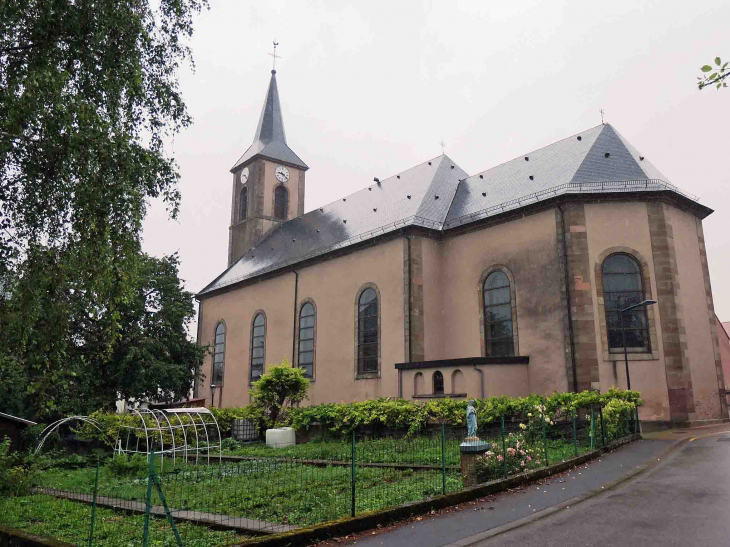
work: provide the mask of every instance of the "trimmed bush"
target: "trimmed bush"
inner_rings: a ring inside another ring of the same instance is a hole
[[[425,428],[430,423],[445,423],[452,426],[465,426],[465,414],[467,402],[448,398],[438,399],[423,403],[394,398],[380,398],[380,399],[349,403],[330,403],[301,407],[286,408],[286,412],[282,412],[279,422],[299,430],[306,430],[316,423],[334,433],[346,433],[363,426],[415,432]],[[615,418],[618,422],[618,413],[642,404],[639,392],[612,388],[606,392],[588,391],[577,393],[554,393],[548,396],[533,394],[523,398],[510,397],[505,395],[476,400],[478,423],[483,424],[498,421],[501,416],[525,419],[538,406],[544,406],[546,415],[554,416],[559,413],[588,407],[592,404],[604,406],[604,420],[609,423]],[[248,419],[260,424],[264,416],[263,408],[253,405],[244,407],[211,409],[223,436],[229,436],[233,421],[237,419]],[[91,426],[83,426],[78,434],[83,438],[103,440],[112,444],[116,438],[121,418],[119,414],[98,411],[91,416],[103,423],[104,435]]]

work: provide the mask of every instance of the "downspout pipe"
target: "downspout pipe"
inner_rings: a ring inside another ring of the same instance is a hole
[[[295,270],[290,270],[295,276],[294,294],[293,317],[293,328],[292,351],[292,356],[291,365],[293,369],[296,365],[295,355],[296,353],[296,335],[297,315],[298,293],[298,272]]]
[[[578,393],[577,372],[575,357],[575,345],[572,318],[572,309],[568,266],[565,215],[565,212],[560,204],[557,207],[560,213],[562,235],[563,267],[565,274],[565,287],[568,323],[568,334],[570,346],[571,364],[573,380],[573,391]]]

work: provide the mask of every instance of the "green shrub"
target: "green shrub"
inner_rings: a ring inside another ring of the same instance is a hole
[[[35,483],[39,472],[52,466],[49,456],[36,456],[28,452],[17,451],[10,454],[10,439],[6,437],[0,444],[0,496],[6,495],[13,496],[26,495]]]
[[[149,464],[146,457],[141,454],[136,454],[126,455],[122,454],[120,455],[116,455],[111,459],[107,465],[114,475],[119,476],[140,476],[147,473]]]
[[[236,450],[241,447],[240,443],[233,438],[229,437],[221,440],[221,449],[228,451],[232,451]]]
[[[451,426],[465,426],[466,402],[448,398],[433,400],[423,403],[394,398],[380,399],[349,403],[328,403],[303,407],[279,405],[278,424],[288,425],[298,430],[308,429],[312,424],[317,423],[334,433],[347,433],[361,426],[371,426],[415,432],[422,429],[429,423],[445,423]],[[620,403],[626,403],[630,406],[642,404],[639,392],[611,388],[605,393],[594,391],[555,393],[545,396],[534,394],[524,397],[497,396],[477,400],[477,418],[480,425],[499,421],[502,416],[527,420],[531,413],[534,420],[541,420],[540,413],[535,411],[536,407],[543,406],[546,417],[559,417],[580,408],[588,408],[591,404],[605,406],[615,400],[614,407]],[[233,422],[237,419],[248,419],[264,428],[271,424],[265,419],[268,411],[265,405],[253,404],[245,407],[211,408],[223,437],[229,436]],[[122,418],[116,413],[99,411],[92,414],[104,431],[100,432],[88,424],[80,427],[79,436],[86,439],[97,439],[112,444],[116,438]],[[297,373],[298,369],[287,368]]]
[[[89,458],[85,456],[76,454],[72,454],[68,456],[63,458],[57,459],[53,461],[53,467],[57,468],[66,469],[78,469],[87,467],[91,465],[91,462]]]
[[[265,425],[272,427],[278,425],[278,419],[287,402],[291,405],[299,403],[307,398],[307,392],[309,388],[309,380],[304,377],[304,371],[299,367],[291,367],[285,358],[281,365],[270,366],[264,374],[253,384],[253,388],[250,392],[252,405],[261,409],[265,419]]]

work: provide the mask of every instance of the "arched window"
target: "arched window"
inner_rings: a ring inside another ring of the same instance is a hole
[[[507,275],[500,270],[496,270],[487,276],[483,286],[484,328],[485,347],[487,356],[514,356],[514,346],[512,312],[510,285]]]
[[[239,201],[239,221],[244,221],[247,217],[247,188],[245,187],[241,189]]]
[[[274,196],[274,218],[284,220],[287,218],[288,208],[288,191],[286,187],[282,186],[275,187]]]
[[[358,373],[376,373],[378,370],[378,346],[379,342],[378,337],[378,300],[376,291],[372,288],[367,288],[361,293],[358,303]]]
[[[424,395],[424,378],[423,373],[417,372],[414,376],[414,386],[413,395]]]
[[[443,375],[440,371],[436,371],[433,375],[433,394],[435,395],[440,394],[444,394],[444,379]]]
[[[308,302],[300,308],[299,327],[299,341],[298,364],[303,369],[305,377],[309,378],[313,378],[314,351],[315,335],[315,319],[316,321],[315,309],[312,303]]]
[[[650,352],[650,343],[647,312],[645,307],[636,309],[623,313],[623,323],[621,310],[629,306],[641,302],[645,299],[641,268],[638,262],[630,255],[620,253],[607,256],[602,265],[604,300],[608,338],[609,353],[623,353],[624,343],[624,336],[628,351],[635,352]]]
[[[258,380],[264,372],[265,351],[265,341],[266,319],[264,313],[257,313],[252,324],[251,345],[250,378],[251,382]]]
[[[213,367],[211,384],[222,385],[224,376],[225,358],[226,330],[225,324],[221,322],[217,326],[215,332],[215,337],[213,361]]]

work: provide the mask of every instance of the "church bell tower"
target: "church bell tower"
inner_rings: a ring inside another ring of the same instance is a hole
[[[276,78],[276,70],[271,70],[271,77],[253,143],[231,169],[233,177],[231,221],[229,231],[228,266],[232,264],[258,243],[271,230],[282,223],[302,215],[304,211],[305,174],[309,167],[287,146]]]

